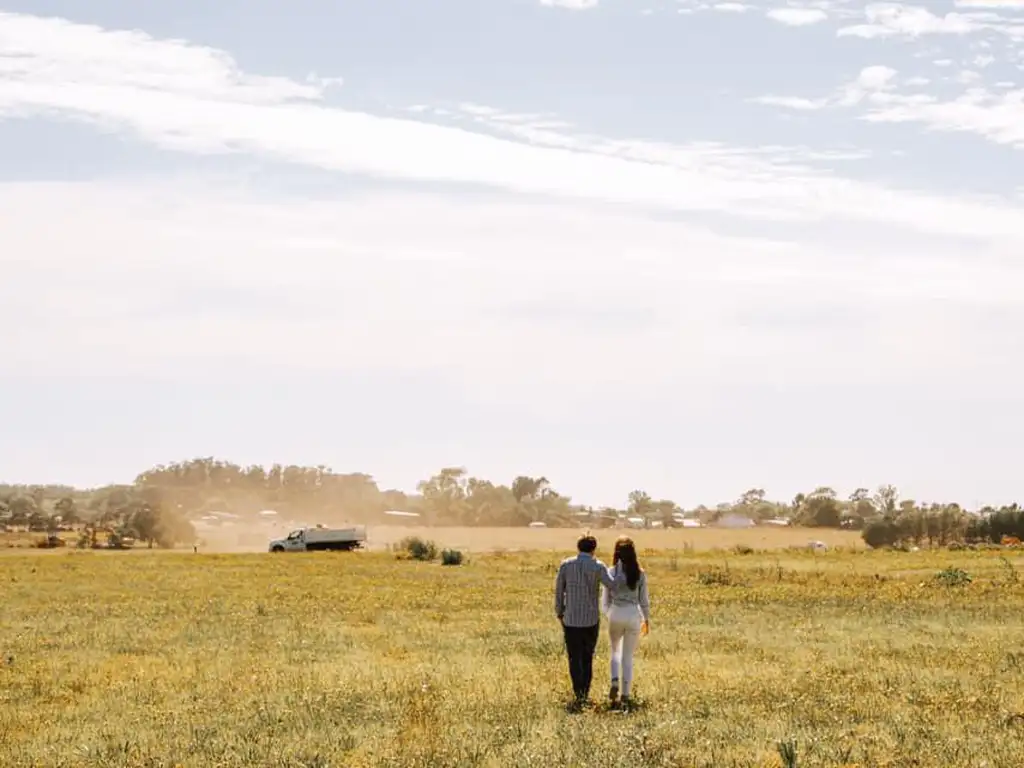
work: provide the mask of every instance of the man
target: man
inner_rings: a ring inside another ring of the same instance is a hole
[[[555,583],[555,613],[562,625],[569,664],[569,669],[575,696],[574,707],[579,708],[587,702],[592,680],[593,659],[599,634],[600,613],[599,606],[599,584],[604,583],[606,589],[614,591],[615,583],[606,566],[594,556],[597,545],[596,538],[588,533],[581,536],[577,542],[578,555],[566,559],[560,564]]]

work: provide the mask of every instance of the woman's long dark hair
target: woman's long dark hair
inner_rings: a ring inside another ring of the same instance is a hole
[[[615,543],[613,558],[613,566],[620,564],[626,575],[628,589],[635,589],[640,579],[641,570],[633,541],[628,536],[620,536]]]

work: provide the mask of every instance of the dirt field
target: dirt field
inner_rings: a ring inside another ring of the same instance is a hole
[[[833,530],[760,526],[752,529],[740,530],[707,528],[697,529],[635,530],[602,529],[593,531],[602,550],[609,549],[616,538],[623,533],[630,535],[641,549],[706,551],[746,546],[759,550],[775,550],[807,545],[812,540],[822,541],[832,548],[865,548],[859,532]],[[507,551],[573,551],[580,531],[575,529],[556,529],[440,527],[434,528],[422,527],[374,526],[367,529],[370,549],[383,549],[407,536],[417,536],[435,541],[439,546],[459,549],[470,552]]]
[[[701,529],[637,530],[598,529],[593,531],[602,550],[610,549],[613,542],[622,532],[630,535],[641,549],[707,551],[745,546],[760,551],[804,547],[813,540],[822,541],[831,548],[865,549],[859,533],[829,529],[788,528],[761,526],[746,530],[705,528]],[[580,531],[576,529],[532,529],[525,527],[505,528],[367,526],[368,550],[384,551],[407,536],[416,536],[434,541],[439,547],[458,549],[467,552],[526,551],[573,552]],[[216,531],[203,531],[200,550],[207,553],[253,553],[266,551],[268,540],[288,534],[286,527],[276,531],[251,528],[235,527]],[[0,534],[0,553],[22,551],[32,547],[44,534]],[[66,552],[74,547],[78,534],[68,534],[69,547],[56,550],[35,550],[40,553]],[[136,550],[150,551],[143,545],[137,545]]]

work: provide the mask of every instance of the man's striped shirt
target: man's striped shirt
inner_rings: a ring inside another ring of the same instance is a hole
[[[615,591],[615,583],[604,564],[590,554],[581,552],[574,557],[566,558],[560,565],[555,584],[555,614],[562,619],[564,625],[574,627],[589,627],[598,625],[600,620],[599,601],[600,595],[599,586],[602,582],[607,589]]]

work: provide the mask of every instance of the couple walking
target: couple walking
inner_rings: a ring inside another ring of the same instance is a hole
[[[600,611],[607,616],[611,656],[610,663],[611,682],[609,696],[611,707],[629,707],[633,674],[633,655],[641,635],[647,633],[650,612],[646,573],[640,567],[634,544],[630,538],[622,535],[615,543],[612,567],[607,567],[593,555],[597,547],[596,538],[586,533],[577,542],[577,556],[565,559],[560,565],[555,584],[555,613],[563,628],[570,673],[575,696],[572,707],[579,709],[588,702],[592,679],[592,663],[599,635]]]

